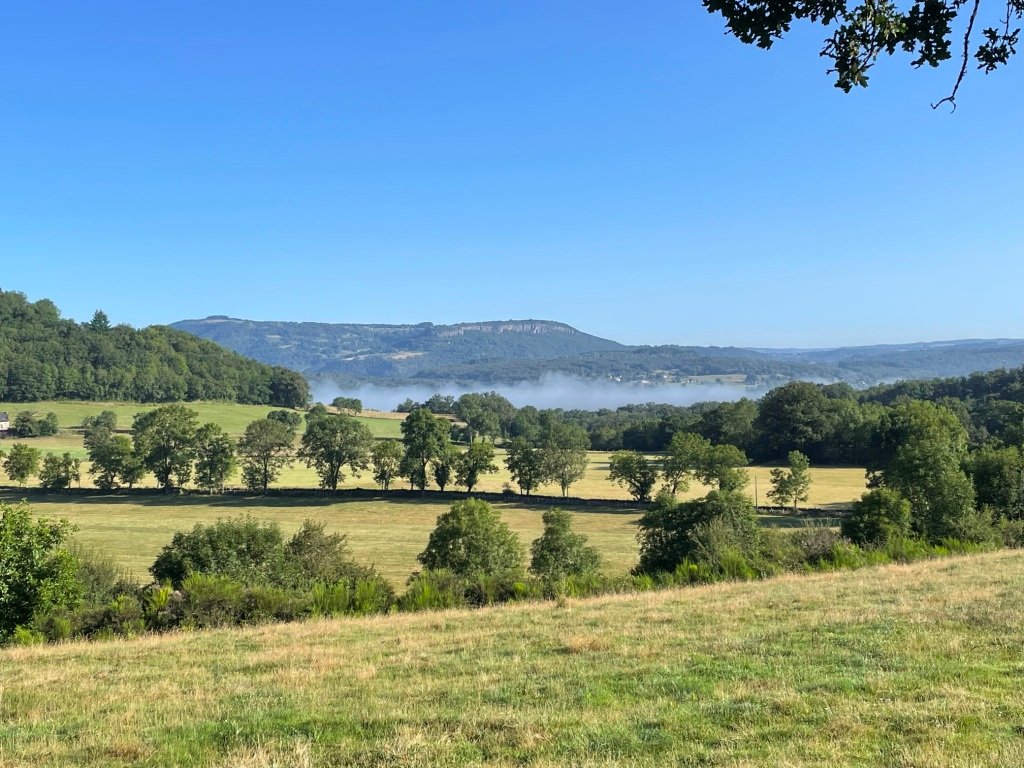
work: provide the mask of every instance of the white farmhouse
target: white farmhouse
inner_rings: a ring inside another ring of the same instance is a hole
[[[7,412],[0,412],[0,436],[4,436],[10,429],[10,425],[9,416]]]

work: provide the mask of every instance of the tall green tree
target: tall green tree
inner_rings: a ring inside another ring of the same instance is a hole
[[[222,492],[228,479],[238,466],[235,444],[219,425],[212,423],[206,423],[198,429],[196,437],[196,447],[195,476],[196,484],[200,489],[210,492]]]
[[[515,437],[506,446],[506,453],[505,464],[513,480],[519,486],[521,494],[528,495],[545,480],[545,469],[543,451],[531,445],[523,437]]]
[[[198,415],[196,411],[179,404],[172,404],[135,415],[133,422],[133,432],[134,450],[144,467],[154,475],[163,490],[183,487],[191,478],[192,466],[195,456],[195,441],[198,428]]]
[[[793,511],[797,513],[799,502],[807,500],[811,481],[809,469],[810,465],[808,457],[798,451],[791,451],[788,456],[788,466],[784,468],[774,468],[771,472],[771,481],[772,487],[768,495],[778,506],[791,506]]]
[[[15,443],[10,449],[3,465],[7,476],[13,481],[22,486],[26,484],[29,478],[37,474],[40,466],[41,452],[36,448],[20,443]]]
[[[982,446],[978,450],[971,452],[965,461],[965,467],[975,487],[978,505],[991,509],[999,518],[1020,519],[1024,516],[1024,456],[1015,444],[998,448],[991,446]]]
[[[662,464],[662,477],[669,492],[674,495],[678,492],[684,492],[688,489],[690,480],[696,476],[696,471],[702,464],[705,456],[711,447],[711,443],[705,438],[697,434],[686,432],[679,432],[672,437]]]
[[[282,469],[291,464],[293,460],[293,434],[286,425],[278,421],[267,419],[259,419],[249,424],[238,444],[237,451],[241,461],[243,481],[249,490],[266,493],[270,484],[276,480]]]
[[[347,465],[354,473],[368,468],[374,439],[368,427],[353,417],[340,414],[326,416],[310,422],[302,438],[298,456],[317,472],[322,488],[333,491],[344,478],[343,470]]]
[[[911,400],[898,403],[884,417],[875,436],[872,460],[868,467],[869,486],[892,488],[911,503],[913,529],[917,534],[933,542],[949,537],[971,540],[984,536],[976,513],[974,487],[962,467],[967,455],[968,434],[960,420],[948,409],[930,402]]]
[[[445,446],[439,454],[432,459],[431,464],[433,478],[439,489],[443,492],[447,486],[451,484],[453,480],[459,463],[460,455],[451,444]]]
[[[495,451],[492,443],[478,442],[470,445],[466,452],[460,455],[456,468],[456,482],[466,487],[467,491],[471,493],[479,481],[480,475],[496,472],[498,468],[495,462]]]
[[[547,425],[542,452],[545,481],[559,484],[563,497],[567,497],[570,486],[584,477],[588,463],[587,448],[590,442],[585,430],[577,425],[553,420]]]
[[[66,452],[61,455],[48,453],[44,456],[39,474],[40,487],[50,492],[65,490],[71,487],[72,483],[79,482],[81,478],[80,460],[72,457],[70,453]]]
[[[649,500],[657,480],[658,473],[655,467],[644,455],[637,451],[617,451],[610,457],[609,466],[609,480],[627,488],[635,500],[643,502]]]
[[[695,471],[696,478],[704,484],[725,492],[743,490],[748,480],[748,474],[744,468],[748,462],[746,455],[736,446],[722,444],[710,446],[700,459],[700,463]]]
[[[427,473],[429,463],[442,454],[449,444],[449,423],[446,419],[435,417],[428,409],[420,407],[413,410],[401,423],[401,428],[406,455],[411,465],[418,468],[414,480],[422,492],[426,489]]]
[[[391,483],[395,478],[400,476],[400,470],[403,454],[403,450],[400,444],[392,440],[378,440],[371,449],[371,464],[375,481],[379,484],[383,491],[388,491]]]

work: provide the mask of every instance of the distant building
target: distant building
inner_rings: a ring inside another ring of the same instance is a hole
[[[0,412],[0,436],[5,436],[10,429],[10,425],[9,416],[7,412]]]

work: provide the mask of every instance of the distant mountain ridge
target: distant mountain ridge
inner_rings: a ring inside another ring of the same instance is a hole
[[[483,385],[535,381],[548,374],[562,374],[586,379],[657,383],[699,383],[708,379],[761,388],[797,379],[831,382],[841,380],[862,388],[899,380],[970,375],[974,372],[1024,365],[1024,339],[976,339],[813,349],[789,349],[681,346],[630,346],[588,334],[562,322],[535,319],[469,322],[450,325],[420,324],[343,324],[279,321],[257,321],[213,315],[204,319],[178,321],[172,327],[201,337],[268,364],[293,368],[313,379],[331,379],[343,385],[370,383],[394,385],[406,383]]]

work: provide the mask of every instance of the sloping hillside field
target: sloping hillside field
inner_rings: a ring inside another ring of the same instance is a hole
[[[455,612],[302,623],[107,642],[0,651],[0,765],[447,766],[477,765],[596,766],[724,765],[729,766],[1018,766],[1024,763],[1024,552],[1003,552],[899,566],[598,599]]]

